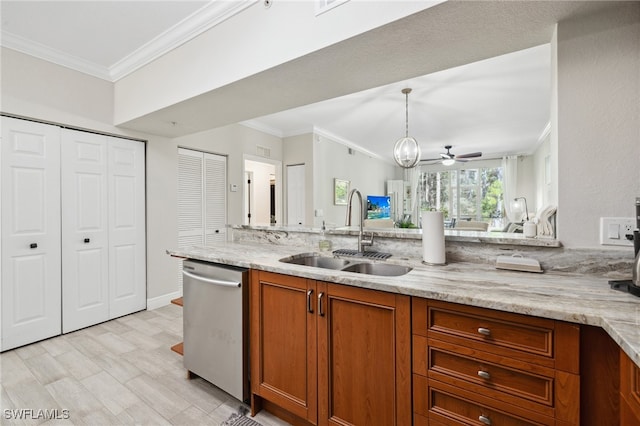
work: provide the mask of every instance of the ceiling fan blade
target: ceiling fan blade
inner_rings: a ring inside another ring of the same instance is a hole
[[[475,153],[471,153],[460,155],[458,155],[454,158],[458,159],[463,158],[474,158],[482,156],[482,152],[473,152]]]
[[[435,161],[439,162],[443,159],[441,158],[431,158],[427,159],[421,159],[420,162],[424,162]]]

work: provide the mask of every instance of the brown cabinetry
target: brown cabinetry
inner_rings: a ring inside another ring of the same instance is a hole
[[[257,412],[262,404],[293,423],[327,425],[411,425],[411,336],[410,297],[260,271],[252,271],[251,288],[251,349],[252,409]]]
[[[620,426],[627,426],[636,425],[640,424],[640,369],[620,348]]]
[[[430,300],[413,298],[413,396],[415,424],[440,424],[575,425],[579,424],[579,326],[557,321]]]

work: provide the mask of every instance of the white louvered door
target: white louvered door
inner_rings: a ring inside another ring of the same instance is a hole
[[[178,148],[178,243],[181,248],[197,245],[198,246],[204,245],[203,197],[204,180],[203,179],[203,153],[191,150]]]
[[[206,246],[213,246],[226,240],[226,157],[204,153],[204,159],[205,183],[204,187],[205,223],[205,233],[204,237]]]
[[[61,285],[60,210],[60,127],[10,118],[2,117],[1,166],[1,256],[1,329],[0,350],[3,351],[60,334],[61,330],[61,305],[60,301]]]
[[[106,137],[102,135],[63,129],[61,151],[62,227],[62,262],[63,280],[62,284],[63,326],[63,334],[108,320],[109,316],[109,245],[107,208],[108,204],[108,158]]]
[[[178,148],[178,243],[180,248],[195,246],[211,246],[226,240],[226,165],[227,161],[226,157],[188,149]],[[182,291],[182,262],[178,262],[178,274],[179,290]]]

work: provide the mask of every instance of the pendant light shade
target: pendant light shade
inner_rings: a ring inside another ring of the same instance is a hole
[[[406,88],[401,91],[405,95],[406,127],[405,136],[401,138],[395,143],[394,150],[394,159],[399,166],[405,168],[412,168],[416,166],[420,160],[421,152],[417,141],[408,135],[408,95],[412,89]]]

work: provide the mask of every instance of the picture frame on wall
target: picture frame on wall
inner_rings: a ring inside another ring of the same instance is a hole
[[[336,178],[334,178],[334,205],[347,205],[347,200],[350,189],[350,181]]]

